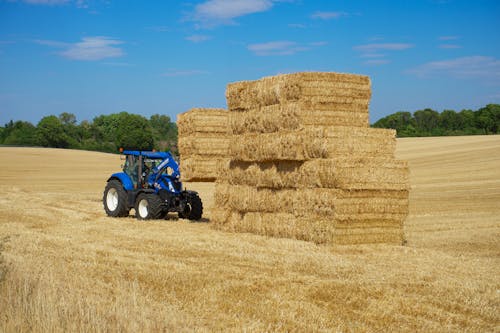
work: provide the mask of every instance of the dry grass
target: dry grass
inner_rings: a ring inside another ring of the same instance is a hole
[[[121,162],[116,155],[54,149],[0,148],[0,239],[3,245],[2,256],[8,268],[6,279],[0,283],[0,332],[135,331],[391,331],[454,332],[458,331],[491,332],[499,330],[500,286],[500,218],[500,136],[476,137],[408,139],[398,139],[397,158],[409,160],[411,173],[410,215],[404,225],[408,246],[380,245],[343,246],[330,247],[296,240],[271,238],[248,234],[232,234],[213,230],[208,223],[191,223],[171,217],[166,221],[139,222],[132,218],[116,219],[106,218],[102,208],[101,197],[106,177],[118,169]],[[186,186],[201,192],[209,219],[213,203],[213,184],[193,183]]]

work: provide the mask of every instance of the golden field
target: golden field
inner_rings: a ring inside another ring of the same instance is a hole
[[[405,223],[406,245],[327,246],[301,241],[220,232],[212,229],[209,222],[214,188],[210,183],[185,184],[189,189],[198,190],[204,202],[206,220],[194,224],[171,215],[168,220],[140,222],[133,218],[114,219],[106,217],[102,205],[102,193],[108,175],[119,170],[121,162],[118,155],[80,151],[32,148],[0,148],[0,332],[207,331],[242,331],[361,332],[365,331],[478,332],[500,332],[500,136],[475,136],[471,137],[416,138],[398,139],[396,158],[409,160],[411,174],[410,215]]]

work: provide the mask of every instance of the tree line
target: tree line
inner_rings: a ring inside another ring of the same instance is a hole
[[[371,127],[396,129],[398,137],[442,136],[476,135],[493,134],[500,134],[500,104],[489,104],[475,111],[471,110],[463,110],[459,112],[452,110],[445,110],[440,113],[429,108],[422,110],[415,111],[413,114],[409,112],[397,112],[380,119],[371,126]]]
[[[51,115],[44,117],[35,125],[26,121],[11,121],[0,128],[0,144],[20,146],[35,146],[78,149],[108,152],[118,152],[119,148],[125,148],[143,150],[157,149],[162,151],[167,150],[177,153],[177,126],[168,116],[155,114],[148,119],[140,115],[123,112],[95,117],[92,121],[85,120],[78,123],[75,114],[63,112],[59,116]]]
[[[107,152],[117,152],[120,147],[126,148],[148,150],[154,149],[162,151],[168,150],[177,155],[177,126],[168,116],[155,114],[148,119],[140,115],[123,112],[95,117],[92,121],[85,120],[78,123],[75,114],[63,112],[59,116],[51,115],[44,117],[35,125],[26,121],[11,121],[0,127],[0,145],[33,146],[80,149]],[[458,112],[451,110],[445,110],[440,113],[429,108],[411,113],[402,111],[387,116],[374,123],[371,127],[396,129],[398,137],[465,135],[500,134],[500,104],[489,104],[475,111],[465,110]]]

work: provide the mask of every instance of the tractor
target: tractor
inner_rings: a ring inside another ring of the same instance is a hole
[[[191,220],[200,220],[203,212],[202,202],[197,192],[184,190],[180,178],[179,166],[170,152],[124,150],[122,155],[125,161],[122,172],[112,174],[107,181],[103,196],[103,203],[106,214],[111,217],[124,217],[129,216],[130,209],[134,208],[136,218],[140,220],[159,219],[164,219],[169,212],[177,212],[179,217]]]

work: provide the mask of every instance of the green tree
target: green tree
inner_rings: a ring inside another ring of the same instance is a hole
[[[116,143],[118,147],[131,148],[141,150],[149,150],[153,148],[154,144],[153,134],[151,128],[147,119],[140,115],[130,114],[126,112],[119,113],[119,123],[116,134]]]
[[[391,128],[397,131],[398,136],[411,136],[416,132],[414,127],[415,121],[410,112],[405,112],[401,111],[390,115],[383,118],[376,122],[373,126],[380,128]]]
[[[175,123],[171,122],[170,116],[155,114],[150,117],[149,122],[152,131],[155,144],[155,148],[162,151],[165,150],[175,150],[177,139],[177,127]]]
[[[440,114],[439,121],[439,127],[444,130],[447,131],[454,131],[460,129],[460,116],[453,110],[445,110]]]
[[[70,144],[69,142],[69,138],[65,132],[63,125],[58,117],[51,115],[52,116],[47,116],[41,119],[37,126],[37,135],[40,145],[47,147],[64,148],[68,148]]]
[[[439,113],[431,109],[427,108],[428,109],[421,110],[414,112],[415,123],[417,132],[422,135],[434,135],[439,124]]]
[[[498,133],[498,131],[500,124],[500,105],[490,104],[480,109],[474,113],[475,119],[476,128],[480,129],[483,133],[488,134],[494,134]]]
[[[18,121],[14,122],[10,121],[4,128],[3,138],[2,142],[6,145],[11,145],[32,146],[37,145],[37,141],[36,128],[30,122],[22,121]]]

